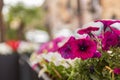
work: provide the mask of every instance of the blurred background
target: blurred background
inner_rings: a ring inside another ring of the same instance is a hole
[[[119,4],[120,0],[77,0],[35,0],[0,0],[0,42],[13,39],[18,40],[25,40],[34,42],[38,42],[38,43],[47,41],[48,40],[55,38],[57,36],[61,35],[65,35],[67,36],[75,30],[82,27],[82,25],[94,20],[99,19],[119,19],[120,17],[120,6]]]

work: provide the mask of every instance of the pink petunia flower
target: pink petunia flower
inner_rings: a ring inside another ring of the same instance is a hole
[[[93,56],[92,58],[99,58],[103,55],[98,51],[96,51]]]
[[[108,31],[107,32],[106,31],[102,40],[102,46],[103,50],[109,50],[110,47],[117,46],[119,42],[119,36],[112,32]]]
[[[74,50],[73,48],[74,52],[75,53],[76,53],[78,58],[82,58],[80,59],[85,60],[89,58],[92,58],[95,52],[96,52],[97,46],[96,42],[95,42],[92,40],[88,38],[83,38],[85,39],[79,39],[75,41]]]
[[[49,48],[49,52],[53,52],[57,51],[59,47],[58,44],[58,43],[62,42],[65,38],[65,37],[60,36],[62,37],[58,37],[53,40],[50,42],[49,41],[49,46],[48,46]]]
[[[75,41],[75,38],[74,37],[70,37],[70,38],[62,47],[58,49],[58,51],[61,55],[63,58],[68,59],[70,59],[68,58],[72,59],[76,58],[76,54],[72,51],[75,50],[73,48],[74,46],[73,45]]]
[[[39,54],[42,53],[54,52],[58,50],[59,46],[58,47],[58,43],[62,42],[65,38],[66,37],[59,37],[57,38],[56,38],[53,40],[49,42],[45,43],[42,45],[41,46],[39,50],[38,51]]]
[[[116,29],[117,28],[110,27],[113,33],[117,36],[118,36],[118,42],[117,46],[120,47],[120,38],[119,40],[120,36],[120,30]]]
[[[120,30],[117,29],[110,26],[111,31],[117,35],[120,35]]]
[[[38,49],[38,54],[45,53],[47,53],[49,48],[48,49],[48,44],[50,43],[48,43],[48,42],[41,45],[39,51]]]
[[[90,34],[92,30],[93,31],[96,31],[100,29],[97,27],[91,27],[90,25],[90,27],[83,29],[78,30],[78,32],[76,33],[83,34]]]
[[[113,74],[118,74],[116,75],[120,74],[120,68],[114,68],[113,72],[115,73]]]
[[[120,21],[118,20],[97,20],[94,22],[102,22],[104,25],[104,30],[105,32],[107,28],[111,26],[110,25],[117,22],[120,23]]]

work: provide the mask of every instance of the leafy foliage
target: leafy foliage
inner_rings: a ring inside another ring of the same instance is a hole
[[[98,59],[96,58],[92,58],[87,60],[83,60],[77,59],[75,63],[75,65],[71,73],[71,75],[68,80],[102,80],[100,79],[105,80],[120,80],[120,75],[118,75],[112,74],[114,73],[110,71],[115,67],[120,67],[120,48],[114,48],[110,50],[112,51],[112,53],[102,52],[100,53],[102,53],[102,57]]]
[[[57,79],[58,80],[67,80],[70,75],[72,68],[73,67],[65,68],[66,67],[59,65],[61,66],[55,66],[54,63],[50,62],[51,63],[47,64],[47,71],[49,74],[50,76],[51,74],[52,80],[56,79],[55,80]]]

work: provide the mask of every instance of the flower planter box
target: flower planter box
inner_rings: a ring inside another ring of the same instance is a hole
[[[15,53],[14,54],[8,55],[0,55],[0,80],[19,80],[19,65],[18,61],[19,59],[19,55]]]
[[[24,54],[20,55],[19,63],[20,65],[19,64],[20,72],[20,80],[39,80],[38,75],[30,66],[28,62],[27,63],[27,59],[29,59],[29,55],[25,54]],[[41,80],[41,79],[40,78],[40,80]],[[42,80],[43,80],[43,79],[42,78]]]

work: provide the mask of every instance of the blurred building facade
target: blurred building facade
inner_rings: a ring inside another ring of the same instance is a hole
[[[44,6],[47,12],[46,22],[46,26],[49,27],[51,35],[53,35],[53,36],[59,31],[65,28],[69,29],[74,31],[74,29],[75,31],[77,27],[78,28],[83,27],[80,25],[82,25],[96,19],[100,19],[101,8],[100,7],[99,0],[46,0]]]
[[[74,29],[82,27],[82,25],[94,20],[101,19],[120,19],[120,6],[119,4],[120,0],[46,0],[44,6],[47,11],[47,14],[46,23],[50,30],[52,35],[54,35],[60,30],[64,28],[67,28],[71,30],[76,30]]]
[[[119,2],[120,4],[120,0],[100,0],[101,5],[102,9],[102,14],[101,14],[103,19],[112,19],[110,18],[116,19],[120,19],[120,7]]]

